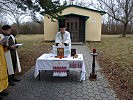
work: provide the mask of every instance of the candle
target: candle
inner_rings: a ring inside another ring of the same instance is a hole
[[[96,53],[96,48],[94,48],[93,51],[93,53]]]

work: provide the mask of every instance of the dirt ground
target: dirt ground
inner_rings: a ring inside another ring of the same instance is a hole
[[[18,43],[24,43],[24,45],[22,47],[18,48],[18,51],[21,65],[22,69],[22,72],[17,75],[22,75],[26,72],[31,68],[35,66],[36,60],[38,57],[45,53],[47,53],[51,51],[52,47],[52,45],[55,43],[51,42],[45,42],[43,39],[43,35],[21,35],[17,36],[17,39]]]

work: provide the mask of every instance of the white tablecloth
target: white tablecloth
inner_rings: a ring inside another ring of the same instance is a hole
[[[43,54],[43,55],[39,57],[36,61],[36,64],[34,72],[34,77],[37,77],[39,73],[39,71],[44,70],[53,70],[53,65],[54,67],[53,62],[56,61],[65,61],[66,63],[66,60],[69,64],[69,67],[67,67],[67,70],[77,71],[81,71],[81,76],[80,81],[85,80],[85,72],[86,74],[85,66],[83,58],[83,55],[82,54],[78,54],[78,58],[74,58],[73,60],[73,57],[69,56],[66,58],[61,58],[63,59],[57,58],[56,57],[55,59],[54,54]],[[80,66],[79,64],[80,62]]]

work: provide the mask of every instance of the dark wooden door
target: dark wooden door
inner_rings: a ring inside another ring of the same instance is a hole
[[[74,16],[70,15],[72,16],[67,16],[65,20],[65,22],[66,30],[70,32],[70,34],[72,42],[79,42],[79,17],[78,16]]]

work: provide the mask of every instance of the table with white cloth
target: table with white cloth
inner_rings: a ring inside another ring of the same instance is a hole
[[[54,70],[55,67],[53,67],[57,65],[55,64],[59,64],[61,63],[66,66],[67,66],[66,69],[66,70],[73,71],[80,71],[81,73],[80,81],[83,82],[81,81],[85,80],[85,73],[86,73],[84,61],[83,56],[83,54],[78,54],[78,57],[76,58],[74,58],[69,55],[69,56],[65,58],[60,58],[62,59],[58,58],[57,58],[53,55],[55,54],[45,54],[41,55],[36,61],[36,64],[34,72],[34,77],[36,78],[39,74],[39,81],[40,79],[40,71],[45,70],[45,71],[48,70]]]

